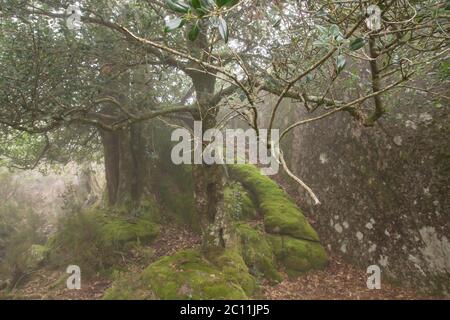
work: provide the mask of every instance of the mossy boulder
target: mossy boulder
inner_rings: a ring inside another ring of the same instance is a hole
[[[320,244],[321,243],[311,241],[298,239],[289,236],[269,235],[267,237],[272,246],[278,262],[285,266],[288,275],[295,276],[302,272],[303,272],[313,269],[323,269],[327,264],[328,260],[327,255],[324,249]]]
[[[263,277],[274,282],[282,280],[281,274],[277,271],[275,258],[271,244],[266,240],[265,233],[262,231],[258,230],[247,224],[242,223],[235,226],[238,236],[239,234],[241,249],[241,253],[244,260],[249,269],[250,273],[258,277]]]
[[[237,180],[241,182],[246,188],[252,192],[257,202],[260,211],[263,215],[265,228],[267,232],[275,234],[288,235],[300,239],[318,241],[319,239],[317,234],[300,210],[292,200],[278,185],[278,184],[266,176],[262,175],[257,167],[245,164],[241,165],[229,165],[231,175]]]
[[[141,218],[134,220],[126,219],[119,217],[115,217],[110,219],[101,219],[100,236],[103,242],[118,245],[123,245],[130,242],[149,243],[156,238],[160,229],[158,225],[151,221]]]
[[[207,261],[198,250],[191,249],[178,252],[171,256],[166,256],[153,263],[142,272],[137,278],[118,281],[105,293],[104,299],[247,299],[255,289],[255,282],[239,254],[233,250],[227,251],[212,261]]]
[[[250,275],[249,270],[239,250],[235,249],[227,249],[225,252],[212,259],[213,263],[220,268],[226,279],[230,279],[235,282],[239,284],[247,295],[251,295],[255,291],[256,287],[256,282],[254,277]]]
[[[234,220],[251,220],[257,218],[258,214],[253,202],[249,194],[248,193],[239,182],[232,182],[225,188],[224,193],[225,203],[229,212],[231,216]]]
[[[66,217],[59,222],[57,231],[49,240],[47,244],[49,251],[49,262],[56,267],[65,266],[69,264],[75,264],[80,266],[84,274],[88,275],[108,268],[115,264],[120,257],[127,249],[131,245],[139,243],[149,243],[155,239],[159,233],[159,225],[153,221],[155,214],[149,211],[144,212],[137,217],[121,214],[114,210],[102,209],[91,209]],[[152,210],[157,210],[156,205]]]

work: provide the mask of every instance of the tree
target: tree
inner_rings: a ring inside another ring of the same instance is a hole
[[[31,1],[16,0],[7,2],[1,9],[3,39],[1,60],[2,70],[0,123],[6,128],[47,136],[49,142],[62,135],[67,135],[71,142],[76,134],[89,132],[103,144],[109,199],[111,205],[130,200],[136,209],[145,187],[145,147],[148,143],[145,133],[147,120],[163,117],[203,121],[203,132],[222,123],[218,116],[220,109],[229,109],[234,117],[241,118],[258,132],[261,96],[268,92],[278,97],[270,112],[268,128],[273,129],[283,98],[295,99],[311,113],[319,114],[291,125],[281,134],[281,140],[296,126],[323,118],[340,111],[348,112],[364,125],[372,125],[386,113],[381,96],[402,86],[430,62],[446,58],[448,41],[445,31],[448,27],[446,7],[440,1],[376,1],[380,14],[381,30],[369,29],[366,23],[369,1],[235,1],[220,0],[182,1],[127,1],[124,5],[103,1],[81,1],[81,30],[68,30],[64,22],[70,15],[61,10],[68,4],[64,1],[44,1],[37,5]],[[233,235],[223,203],[223,188],[226,179],[221,165],[203,165],[193,166],[196,206],[200,217],[206,251],[222,249],[233,243]],[[289,170],[281,153],[279,157],[287,173],[306,188],[315,201],[319,202],[313,191]],[[339,82],[348,80],[362,84],[346,92],[337,92]],[[348,71],[351,64],[369,67],[368,78],[365,70]],[[275,142],[268,139],[268,151]],[[49,22],[57,21],[57,26],[48,26]]]

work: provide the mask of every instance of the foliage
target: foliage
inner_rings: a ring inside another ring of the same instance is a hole
[[[227,23],[221,14],[229,9],[226,7],[231,7],[235,5],[240,1],[236,0],[195,0],[186,2],[182,0],[165,0],[167,7],[172,11],[182,16],[170,20],[167,20],[165,30],[167,32],[173,31],[182,27],[186,23],[190,25],[190,30],[187,35],[190,41],[195,41],[200,33],[200,26],[205,24],[200,23],[203,20],[208,19],[210,25],[217,28],[223,40],[227,43],[229,35]]]
[[[45,243],[45,237],[42,231],[43,219],[38,213],[33,210],[33,204],[28,201],[25,195],[18,192],[11,174],[7,172],[0,172],[0,284],[5,282],[12,286],[18,285],[20,280],[37,268],[44,258],[45,254],[42,247],[38,245]]]
[[[72,264],[78,265],[86,275],[91,275],[97,272],[108,269],[121,260],[122,256],[130,246],[137,243],[142,244],[148,243],[155,239],[159,232],[159,226],[151,220],[152,213],[145,214],[140,217],[133,219],[128,216],[114,215],[106,210],[92,209],[87,211],[83,211],[76,214],[64,217],[59,222],[57,231],[48,242],[50,254],[49,260],[52,266],[56,267],[65,266]]]
[[[271,107],[269,128],[279,114],[282,99],[288,97],[301,103],[307,112],[315,114],[314,122],[337,112],[348,112],[364,125],[373,126],[378,119],[391,110],[382,98],[405,83],[442,64],[449,57],[445,50],[449,42],[445,32],[448,25],[448,10],[445,4],[438,0],[377,2],[383,14],[381,30],[371,30],[365,22],[367,6],[365,2],[336,3],[327,1],[297,1],[175,0],[153,3],[137,1],[79,1],[84,19],[82,29],[75,31],[67,29],[64,15],[59,14],[66,5],[67,1],[42,1],[38,4],[26,0],[5,2],[1,10],[1,30],[2,34],[0,62],[2,73],[0,80],[0,128],[9,139],[19,131],[39,136],[24,144],[28,148],[3,148],[0,152],[22,165],[44,157],[49,159],[86,158],[101,144],[98,129],[128,129],[131,124],[171,114],[176,118],[200,118],[198,112],[209,115],[208,108],[231,108],[230,119],[239,117],[255,129],[261,106],[261,92],[268,92],[277,96]],[[205,102],[203,86],[212,83],[212,91]],[[294,123],[281,137],[286,137],[289,130],[304,123]],[[165,32],[170,31],[187,26],[186,32]],[[357,72],[348,68],[354,65],[358,66]],[[230,99],[236,96],[242,97],[240,101]],[[226,47],[219,37],[229,42]],[[205,122],[215,125],[216,119]],[[340,90],[344,82],[347,90]]]

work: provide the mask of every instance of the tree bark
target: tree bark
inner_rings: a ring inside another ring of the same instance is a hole
[[[223,166],[219,164],[202,164],[193,166],[193,178],[195,185],[194,193],[195,195],[196,208],[199,215],[202,232],[203,250],[206,255],[215,255],[231,245],[233,237],[233,233],[230,227],[230,221],[228,213],[225,209],[224,198],[224,189],[226,181]],[[211,104],[211,99],[214,93],[216,78],[211,70],[207,73],[193,70],[189,72],[196,94],[197,104],[199,108],[199,116],[194,120],[202,122],[202,136],[205,131],[216,127],[217,123],[217,106]],[[190,42],[189,46],[192,54],[198,57],[203,57],[208,47],[206,35],[202,32],[194,43]],[[202,67],[194,64],[191,69],[202,70]],[[202,144],[202,152],[208,144]]]

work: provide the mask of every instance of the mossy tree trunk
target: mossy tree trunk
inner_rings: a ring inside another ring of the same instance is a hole
[[[203,250],[206,255],[213,255],[218,254],[231,245],[232,241],[232,232],[230,225],[228,213],[225,209],[224,198],[224,189],[226,181],[224,173],[223,166],[219,164],[208,165],[204,164],[193,166],[193,178],[195,187],[194,190],[196,207],[199,217],[203,240]],[[192,80],[196,95],[197,103],[199,110],[199,115],[195,117],[195,121],[202,121],[202,134],[209,129],[215,128],[217,124],[217,115],[218,111],[217,106],[211,104],[211,99],[214,94],[216,79],[212,70],[208,70],[208,73],[200,71],[190,71],[189,74]],[[206,35],[202,32],[195,42],[189,42],[191,54],[199,58],[205,57],[204,52],[208,52],[208,44]],[[204,68],[193,63],[191,69],[201,70]],[[204,144],[201,147],[203,151],[207,144]]]

